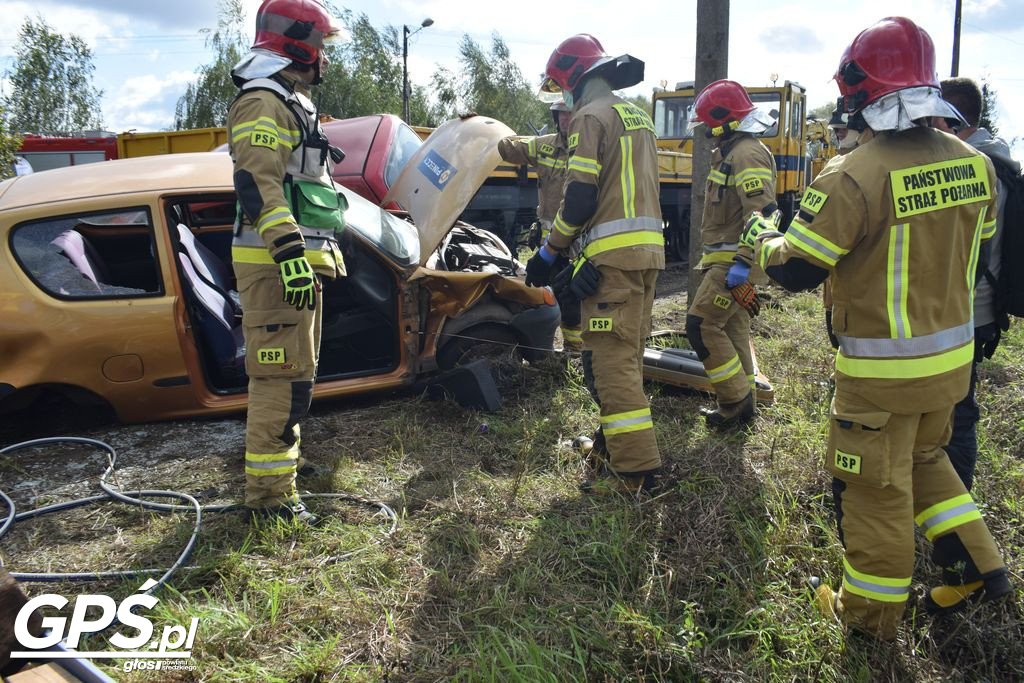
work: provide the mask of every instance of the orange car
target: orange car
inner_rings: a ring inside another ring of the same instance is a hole
[[[227,154],[205,153],[144,157],[58,169],[3,181],[0,191],[0,411],[22,407],[47,389],[108,403],[122,421],[133,422],[243,411],[247,400],[240,312],[229,260],[235,210],[231,162]],[[496,236],[456,220],[497,161],[496,141],[512,133],[506,126],[483,116],[445,123],[425,145],[396,151],[409,157],[382,205],[404,207],[405,211],[388,211],[341,186],[348,204],[343,245],[349,276],[326,285],[319,374],[314,398],[396,389],[458,363],[473,344],[482,342],[517,344],[522,357],[532,361],[550,351],[560,312],[549,289],[525,287],[521,265]]]

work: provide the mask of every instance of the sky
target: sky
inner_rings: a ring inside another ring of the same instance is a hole
[[[598,0],[561,2],[526,0],[501,4],[476,0],[338,0],[340,6],[368,16],[373,24],[418,27],[427,16],[435,22],[410,39],[409,71],[412,82],[427,85],[437,65],[457,68],[458,43],[465,33],[486,46],[494,32],[500,33],[529,82],[537,82],[552,49],[566,37],[583,31],[598,37],[611,55],[628,53],[646,62],[646,80],[628,92],[649,94],[656,85],[694,79],[696,0],[650,0],[636,4]],[[4,0],[5,25],[0,30],[0,74],[11,68],[18,28],[26,16],[41,16],[58,31],[79,34],[94,50],[95,84],[101,90],[104,127],[111,132],[165,130],[173,125],[174,105],[199,66],[211,60],[202,29],[215,27],[217,3],[210,0]],[[843,50],[858,32],[883,17],[898,13],[911,18],[928,31],[936,45],[938,76],[950,75],[955,0],[863,0],[858,3],[800,2],[792,0],[732,0],[730,8],[729,77],[749,86],[770,85],[771,74],[806,86],[809,109],[835,100],[839,93],[831,78]],[[1000,135],[1015,144],[1017,156],[1024,156],[1024,72],[1017,67],[1024,44],[1024,4],[1018,0],[963,0],[960,75],[987,79],[996,90],[1000,104],[997,119]],[[243,0],[251,26],[259,0]],[[0,90],[10,87],[0,75]]]

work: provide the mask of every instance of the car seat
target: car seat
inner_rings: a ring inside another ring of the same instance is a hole
[[[109,284],[109,272],[95,247],[80,233],[73,229],[64,232],[51,241],[52,245],[57,247],[64,256],[95,286],[98,293],[104,292],[100,284]]]
[[[178,225],[179,245],[178,259],[187,285],[186,297],[194,306],[203,348],[207,350],[209,359],[213,361],[220,379],[232,381],[244,376],[245,350],[240,312],[230,295],[230,291],[219,285],[229,286],[230,280],[226,266],[211,252],[195,240],[191,232],[184,225]]]

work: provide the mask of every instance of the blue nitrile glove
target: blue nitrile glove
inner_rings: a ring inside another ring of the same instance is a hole
[[[535,286],[542,287],[550,284],[551,273],[552,267],[558,255],[557,251],[549,250],[546,243],[541,246],[533,257],[526,263],[526,284],[529,286]]]
[[[734,261],[728,272],[726,282],[727,288],[732,289],[748,281],[750,270],[750,266],[741,261]]]

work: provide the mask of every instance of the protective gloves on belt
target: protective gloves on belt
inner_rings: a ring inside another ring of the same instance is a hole
[[[728,272],[726,280],[726,286],[730,289],[734,288],[748,281],[750,272],[750,266],[742,261],[734,261]]]
[[[589,260],[584,259],[583,263],[576,269],[573,275],[569,286],[572,293],[581,301],[594,295],[597,291],[600,285],[602,275],[598,268]]]
[[[284,260],[280,262],[280,273],[284,289],[284,301],[298,310],[305,308],[314,311],[316,303],[316,280],[309,262],[303,254],[297,257]]]
[[[757,211],[753,211],[746,223],[740,235],[739,242],[743,245],[755,249],[758,241],[772,237],[781,236],[778,227],[782,217],[781,211],[776,211],[767,218]]]
[[[531,286],[543,287],[550,284],[553,266],[558,256],[557,252],[547,249],[546,245],[542,245],[534,255],[527,263],[526,268],[526,285]]]

